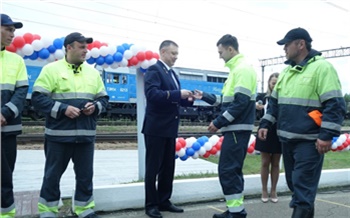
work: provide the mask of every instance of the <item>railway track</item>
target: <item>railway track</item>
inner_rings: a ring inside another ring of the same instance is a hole
[[[133,132],[129,133],[121,133],[101,134],[97,134],[96,137],[96,141],[97,143],[106,142],[136,142],[137,140],[137,133]],[[44,142],[44,135],[42,134],[23,134],[18,136],[18,143],[21,144],[42,143]],[[192,137],[198,138],[202,136],[206,136],[209,137],[215,134],[207,132],[179,132],[179,137],[187,138]],[[349,133],[350,129],[349,127],[344,127],[341,132],[342,133]],[[252,132],[254,133],[252,134],[256,134],[256,130]],[[220,135],[220,132],[216,134]]]
[[[112,134],[97,134],[96,137],[96,141],[97,143],[106,142],[136,142],[137,140],[137,133],[114,133]],[[44,135],[42,134],[22,134],[17,137],[18,144],[24,144],[43,143],[44,141]],[[207,132],[182,132],[184,133],[179,133],[179,137],[187,138],[192,137],[198,138],[199,137],[204,136],[204,135],[209,137],[214,134],[212,134]]]

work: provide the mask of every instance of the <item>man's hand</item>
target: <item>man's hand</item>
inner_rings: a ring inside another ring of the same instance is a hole
[[[73,119],[74,119],[80,116],[80,111],[82,111],[78,108],[73,106],[68,106],[65,112],[65,115],[70,118]]]
[[[317,139],[316,144],[315,142],[316,148],[320,154],[324,154],[331,150],[332,142],[332,140],[326,141],[322,141],[324,140]]]
[[[84,113],[84,114],[88,116],[94,113],[95,109],[95,104],[93,102],[90,102],[86,103],[86,104],[83,109],[80,110]]]
[[[194,98],[199,100],[202,99],[203,95],[203,91],[198,90],[194,90],[193,95]]]
[[[4,116],[0,113],[1,117],[1,126],[3,126],[7,125],[7,122]]]
[[[182,99],[186,99],[190,97],[192,97],[192,92],[190,90],[182,89],[181,92],[181,97]]]
[[[265,141],[267,136],[268,130],[269,129],[263,128],[262,128],[258,130],[258,138],[261,140]]]
[[[214,133],[218,131],[219,129],[212,123],[214,122],[211,122],[208,127],[208,131],[212,133]]]

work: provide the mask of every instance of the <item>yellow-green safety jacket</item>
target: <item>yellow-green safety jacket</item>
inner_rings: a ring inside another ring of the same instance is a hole
[[[221,114],[212,123],[223,132],[234,131],[252,131],[254,126],[255,116],[256,85],[257,85],[256,73],[253,67],[246,62],[244,56],[241,54],[237,54],[224,65],[229,68],[230,72],[224,84],[221,96],[207,93],[203,93],[203,100],[210,104],[215,105],[221,104]]]
[[[26,68],[24,61],[20,56],[15,53],[10,52],[3,49],[0,53],[0,67],[1,71],[0,75],[1,95],[1,113],[7,121],[7,125],[1,127],[1,134],[6,135],[16,135],[21,134],[22,130],[21,116],[29,86],[27,73]]]
[[[106,110],[109,98],[106,91],[102,80],[98,71],[92,67],[85,63],[81,64],[77,70],[63,59],[44,66],[33,86],[32,103],[35,109],[43,113],[46,117],[45,136],[47,140],[68,143],[81,143],[94,142],[96,133],[96,120],[98,115]],[[87,102],[96,102],[94,114],[87,116],[82,114],[74,120],[65,115],[65,111],[69,105],[74,106],[79,108],[83,108]]]
[[[287,61],[286,63],[290,65],[282,71],[275,86],[268,104],[267,112],[261,121],[259,128],[269,128],[273,123],[277,122],[277,132],[281,141],[286,142],[304,140],[315,140],[318,138],[326,141],[340,135],[341,126],[346,112],[345,102],[342,94],[341,85],[336,71],[332,65],[321,56],[321,53],[315,50],[311,50],[306,58],[301,64],[297,64]],[[308,113],[315,110],[317,110],[322,113],[322,121],[321,126],[318,126]]]

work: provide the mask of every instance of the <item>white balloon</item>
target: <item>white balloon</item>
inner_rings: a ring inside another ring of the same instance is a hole
[[[341,134],[337,140],[338,141],[342,142],[340,143],[343,144],[346,140],[347,138],[345,134]]]
[[[47,62],[51,62],[55,61],[55,57],[54,54],[50,54],[50,55],[47,59],[46,58]]]
[[[331,149],[335,150],[336,148],[337,150],[337,144],[335,143],[333,143],[331,147]]]
[[[64,53],[63,50],[59,49],[57,49],[54,54],[56,60],[60,60],[61,59],[64,57]]]
[[[193,159],[197,159],[199,156],[198,152],[195,152],[192,156]]]
[[[219,157],[221,153],[221,151],[219,151],[214,155],[218,157]]]
[[[85,60],[89,59],[91,57],[91,53],[88,49],[88,51],[86,55]]]
[[[109,66],[113,69],[117,69],[119,64],[117,62],[113,62],[113,64]]]
[[[186,148],[192,147],[193,143],[196,142],[196,138],[195,137],[191,137],[186,139],[185,138],[186,144]]]
[[[43,48],[47,48],[51,45],[53,45],[53,40],[49,38],[45,37],[43,38],[42,36],[41,41],[43,45]]]
[[[140,46],[136,45],[132,45],[130,48],[131,51],[134,57],[140,50]]]
[[[147,69],[149,66],[149,61],[147,60],[143,60],[145,61],[142,61],[140,65],[142,67],[140,68]]]
[[[25,56],[22,50],[23,48],[19,49],[18,50],[17,48],[16,53],[22,57],[24,57]]]
[[[131,59],[132,55],[133,57],[132,51],[128,50],[127,50],[123,52],[125,53],[124,54],[123,57],[128,60]]]
[[[128,63],[127,59],[123,58],[123,60],[118,64],[122,67],[127,67]]]
[[[91,53],[91,57],[96,58],[100,56],[100,52],[98,48],[92,48],[90,52]]]
[[[116,45],[111,45],[113,44],[109,45],[108,46],[108,54],[113,55],[115,53],[116,53],[117,50]]]
[[[36,40],[38,39],[34,40],[32,43],[32,46],[34,50],[35,51],[39,51],[43,48],[43,44],[41,40]]]
[[[149,62],[149,66],[154,65],[157,61],[157,59],[156,58],[152,58]]]
[[[213,146],[213,144],[208,141],[209,142],[206,142],[203,146],[206,150],[207,151],[211,150],[211,149]]]
[[[209,139],[208,141],[214,145],[219,141],[220,137],[216,135],[212,135]]]
[[[206,149],[202,146],[198,151],[198,154],[202,156],[203,155],[206,153]]]
[[[22,49],[23,54],[27,56],[31,56],[29,55],[33,54],[34,50],[32,46],[33,45],[27,44],[25,44]]]
[[[186,153],[185,149],[183,148],[180,149],[180,150],[176,152],[179,157],[183,157]]]
[[[100,49],[100,55],[104,57],[108,55],[109,50],[107,46],[101,46]]]

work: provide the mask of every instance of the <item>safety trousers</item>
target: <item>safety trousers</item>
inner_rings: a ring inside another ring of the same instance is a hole
[[[71,159],[73,163],[76,181],[74,200],[74,212],[80,217],[84,217],[94,212],[93,208],[95,205],[93,198],[93,165],[94,143],[59,143],[46,140],[44,147],[46,160],[45,165],[45,171],[38,204],[38,210],[41,218],[48,217],[56,217],[58,212],[58,206],[60,198],[60,191],[59,186],[61,177],[65,171]]]
[[[248,143],[251,135],[251,131],[239,131],[235,132],[224,132],[224,139],[222,143],[218,168],[219,176],[220,183],[225,197],[227,209],[232,213],[239,213],[244,210],[244,198],[243,194],[244,186],[244,181],[243,174],[242,170],[247,151]]]
[[[14,200],[13,185],[13,173],[15,165],[17,153],[17,140],[16,135],[7,135],[1,134],[1,213],[0,218],[6,218],[15,217],[15,213],[16,213]]]
[[[288,187],[292,193],[292,199],[290,203],[290,207],[293,208],[297,207],[304,208],[309,210],[313,210],[318,186],[321,174],[324,159],[324,155],[319,154],[315,146],[315,141],[302,141],[300,142],[286,143],[282,143],[283,158],[285,170],[285,175]]]

